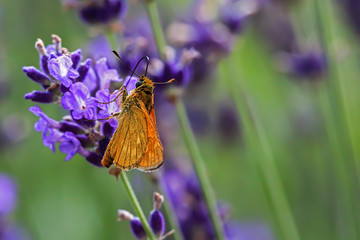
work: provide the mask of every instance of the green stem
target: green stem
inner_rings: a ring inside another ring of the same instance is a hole
[[[224,239],[223,229],[221,224],[216,205],[216,199],[212,190],[207,172],[204,163],[194,136],[188,121],[185,108],[183,103],[180,98],[176,102],[176,107],[179,121],[183,138],[192,160],[201,185],[205,200],[206,204],[207,204],[211,219],[215,229],[214,228],[218,240]]]
[[[164,59],[164,48],[166,45],[165,37],[164,36],[160,22],[159,14],[157,8],[155,0],[145,0],[146,4],[146,7],[148,14],[152,27],[153,32],[158,51],[162,59],[163,57]]]
[[[116,34],[113,32],[109,31],[108,30],[105,34],[106,37],[108,42],[109,42],[110,45],[113,50],[117,51],[120,49],[117,49],[117,45]]]
[[[349,169],[354,165],[356,173],[357,183],[357,187],[359,187],[360,179],[360,157],[356,149],[356,142],[355,137],[356,131],[354,131],[349,108],[349,104],[347,100],[345,88],[346,79],[343,78],[337,66],[336,58],[332,53],[331,47],[334,41],[334,34],[331,25],[327,20],[333,18],[328,1],[320,1],[316,0],[314,3],[314,14],[316,18],[316,24],[318,33],[322,48],[328,60],[328,72],[327,76],[328,82],[328,86],[321,100],[323,107],[325,111],[324,115],[329,142],[332,146],[331,148],[334,153],[333,159],[338,181],[337,187],[340,192],[339,196],[341,211],[345,218],[346,224],[348,228],[349,239],[358,239],[359,233],[357,226],[359,219],[357,212],[356,201],[354,198],[354,192],[351,187],[353,182],[349,175]],[[350,164],[346,159],[352,159],[353,163]]]
[[[237,72],[231,76],[225,76],[221,79],[226,79],[228,88],[237,108],[239,116],[241,116],[242,122],[244,125],[245,135],[248,140],[251,147],[257,146],[261,147],[263,156],[257,157],[254,160],[255,166],[261,177],[263,186],[269,197],[280,230],[284,239],[300,240],[300,237],[284,190],[275,162],[274,156],[271,150],[270,145],[262,124],[257,115],[245,88],[244,84],[238,84],[240,74]],[[240,67],[235,58],[228,60],[225,65],[232,69],[237,69]],[[226,69],[223,73],[231,73],[230,69]],[[257,149],[253,149],[254,153],[258,151]],[[234,75],[239,77],[234,77]]]
[[[126,190],[135,210],[141,221],[146,233],[150,240],[156,240],[156,238],[152,232],[145,216],[137,198],[133,190],[125,172],[126,171],[121,171],[120,174],[121,180],[122,180]]]
[[[333,107],[333,115],[334,119],[338,119],[339,123],[337,129],[341,134],[346,142],[341,146],[349,147],[351,149],[347,149],[343,152],[350,153],[349,156],[354,161],[353,163],[355,167],[358,184],[360,185],[360,157],[357,150],[357,145],[355,134],[358,132],[354,131],[352,118],[350,112],[345,85],[347,80],[343,78],[337,65],[336,58],[334,54],[335,50],[331,49],[334,44],[334,30],[331,23],[329,24],[327,20],[334,18],[328,2],[316,0],[314,2],[314,6],[317,28],[321,44],[328,61],[329,98]]]
[[[181,131],[186,145],[193,162],[194,167],[200,182],[208,209],[214,228],[217,239],[220,240],[224,239],[223,229],[220,220],[219,216],[216,209],[216,202],[204,164],[201,156],[196,142],[187,119],[186,111],[181,99],[177,99],[176,106],[179,122],[181,127]],[[159,54],[164,59],[164,50],[166,43],[160,22],[160,20],[155,0],[145,0],[148,14],[152,27]]]

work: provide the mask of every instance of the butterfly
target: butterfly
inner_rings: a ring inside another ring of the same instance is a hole
[[[122,170],[138,169],[144,171],[152,171],[158,169],[163,163],[163,147],[159,137],[155,118],[153,94],[154,86],[154,82],[146,77],[147,70],[149,63],[148,57],[143,57],[135,67],[134,71],[129,69],[139,77],[135,88],[129,96],[125,85],[120,89],[120,93],[117,95],[114,101],[122,94],[122,112],[112,115],[118,120],[118,126],[109,143],[101,162],[103,166],[108,168],[113,164],[118,168]],[[140,76],[134,72],[137,66],[144,58],[148,61],[144,75]],[[123,61],[117,53],[114,50],[113,52],[121,61]],[[173,79],[167,82],[173,81]]]

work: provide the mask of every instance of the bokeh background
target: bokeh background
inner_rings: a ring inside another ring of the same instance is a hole
[[[207,168],[210,180],[218,201],[229,207],[228,218],[242,225],[242,231],[266,232],[267,239],[291,239],[284,237],[278,221],[289,210],[281,202],[276,203],[270,195],[279,193],[273,178],[274,171],[281,182],[301,239],[360,239],[359,189],[360,183],[360,147],[359,48],[360,2],[356,0],[325,1],[321,0],[267,0],[257,1],[237,0],[242,3],[231,11],[225,7],[233,1],[171,1],[159,0],[157,3],[163,28],[170,43],[174,44],[181,33],[181,29],[170,31],[176,20],[191,24],[192,19],[212,22],[219,17],[212,33],[212,43],[199,42],[197,46],[205,46],[202,53],[212,61],[204,71],[208,74],[202,79],[193,78],[185,90],[184,98],[189,118]],[[39,66],[38,54],[34,46],[36,39],[41,38],[46,45],[51,43],[51,33],[61,36],[64,45],[71,51],[80,48],[90,55],[99,31],[80,19],[77,9],[69,9],[60,1],[31,0],[1,0],[0,7],[0,173],[12,178],[17,186],[16,208],[6,217],[24,236],[13,239],[55,240],[60,239],[133,239],[128,222],[117,222],[117,209],[125,209],[134,212],[122,184],[109,175],[107,169],[94,167],[78,155],[66,163],[64,154],[58,151],[54,154],[42,144],[41,133],[33,131],[33,125],[39,119],[27,110],[35,103],[24,99],[24,95],[39,87],[28,79],[22,70],[23,66]],[[147,174],[135,170],[128,173],[146,213],[152,209],[152,193],[155,189]],[[128,30],[137,19],[147,19],[146,10],[142,1],[128,1],[127,14],[121,20]],[[61,119],[65,112],[54,104],[42,105],[42,110],[55,119]],[[188,161],[188,155],[183,144],[169,146],[180,160]],[[266,239],[252,234],[233,239]],[[181,139],[175,123],[174,131],[175,138]],[[158,118],[158,125],[165,124]],[[202,24],[196,30],[201,32]]]

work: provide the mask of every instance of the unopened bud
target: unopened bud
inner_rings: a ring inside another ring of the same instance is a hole
[[[131,213],[126,210],[119,209],[118,212],[118,216],[117,220],[120,221],[126,220],[131,221],[134,217]]]
[[[35,47],[41,56],[42,56],[46,55],[46,51],[45,46],[43,42],[39,37],[35,43]]]
[[[153,196],[154,210],[159,210],[161,208],[162,204],[164,201],[164,196],[158,193],[159,192],[154,192]]]

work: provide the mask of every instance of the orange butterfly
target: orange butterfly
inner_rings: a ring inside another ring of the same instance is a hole
[[[135,168],[144,171],[150,171],[158,169],[163,164],[163,148],[158,134],[155,117],[153,96],[154,84],[150,79],[145,76],[139,76],[140,77],[136,84],[136,87],[129,96],[125,86],[123,86],[114,101],[122,94],[122,109],[121,113],[115,114],[111,117],[115,116],[118,121],[118,126],[108,145],[102,160],[102,165],[108,168],[113,164],[122,170],[129,170]],[[112,52],[121,60],[120,56],[114,51]],[[137,75],[133,70],[132,72]],[[146,67],[145,75],[147,71]]]

